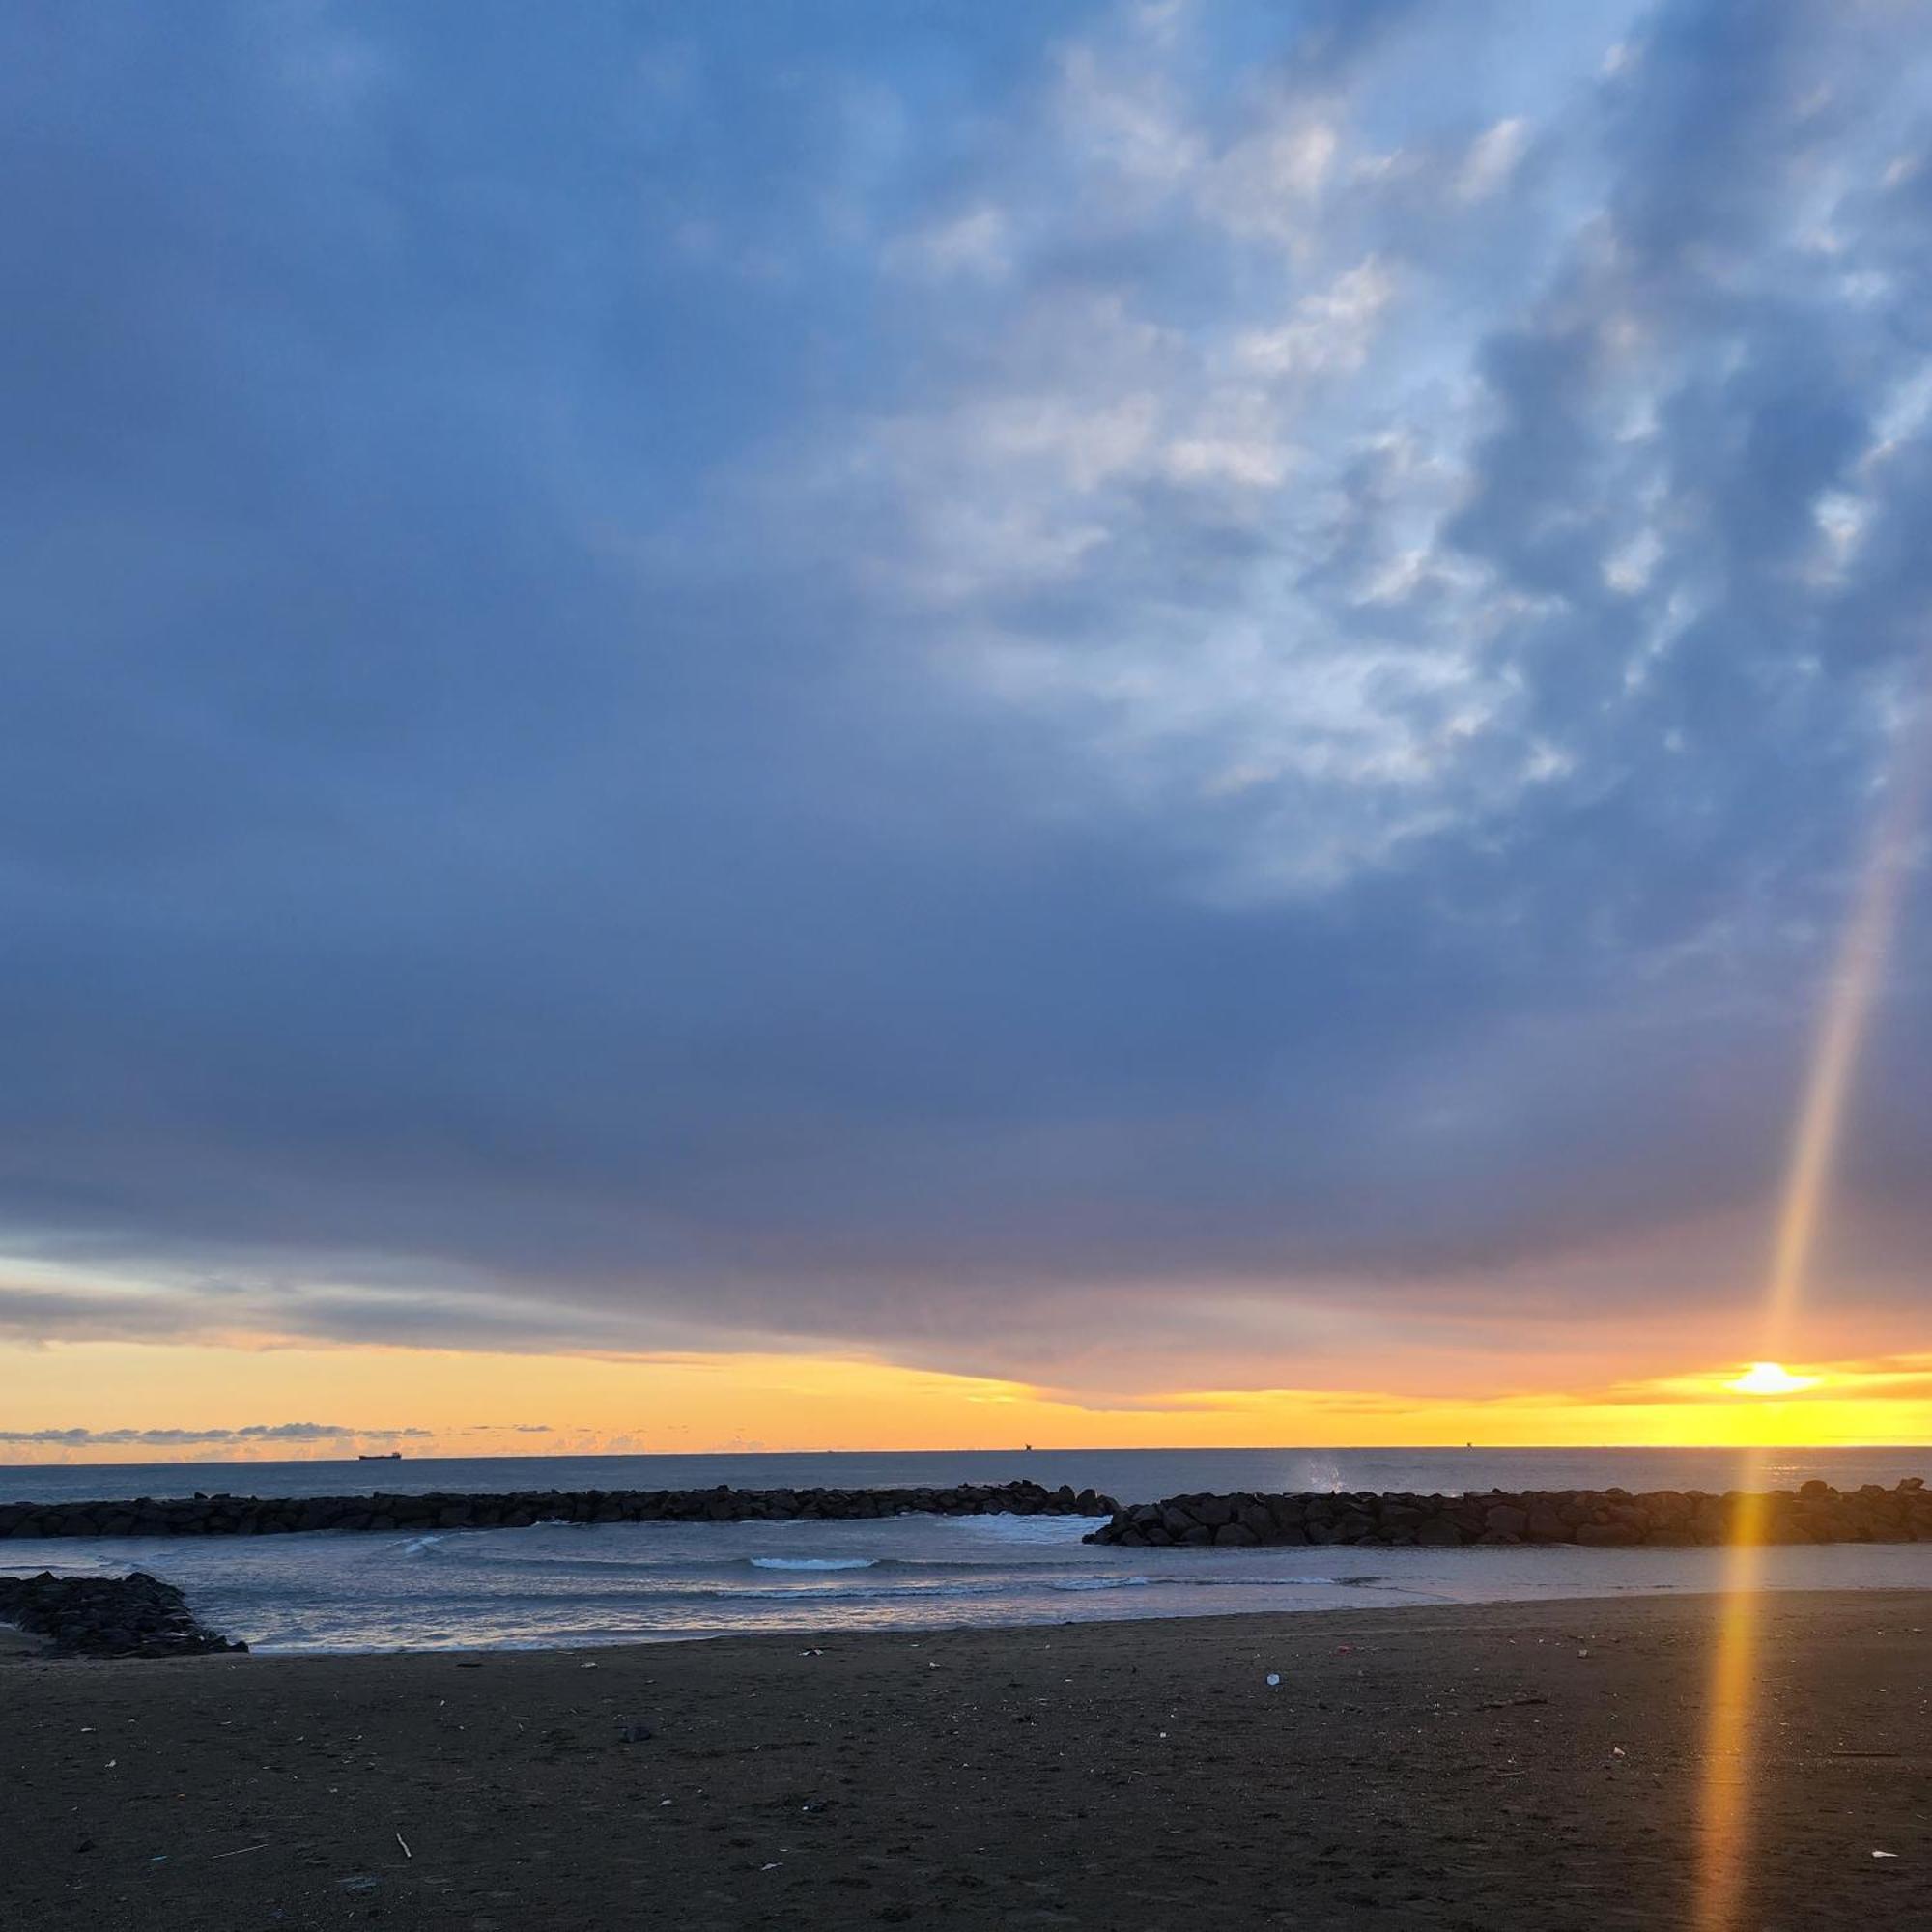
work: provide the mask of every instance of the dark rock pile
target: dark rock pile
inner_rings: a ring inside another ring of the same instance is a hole
[[[246,1651],[247,1644],[229,1640],[198,1625],[179,1589],[140,1571],[119,1577],[59,1577],[44,1572],[30,1577],[0,1576],[0,1621],[50,1638],[59,1652],[104,1657],[167,1657],[219,1651]]]
[[[1120,1509],[1114,1498],[1064,1485],[1052,1492],[1031,1481],[998,1485],[965,1485],[946,1488],[768,1490],[526,1492],[485,1494],[441,1493],[273,1498],[198,1494],[189,1499],[0,1504],[0,1537],[260,1535],[327,1530],[373,1531],[526,1527],[538,1522],[717,1521],[883,1518],[906,1513],[1105,1516]]]
[[[1654,1492],[1635,1493],[1613,1488],[1601,1491],[1491,1492],[1455,1495],[1398,1493],[1193,1494],[1116,1511],[1110,1522],[1086,1536],[1085,1542],[1137,1547],[1332,1545],[1455,1547],[1466,1545],[1571,1544],[1591,1547],[1710,1547],[1730,1542],[1744,1500],[1739,1492]],[[1932,1496],[1915,1477],[1889,1489],[1874,1483],[1847,1492],[1814,1480],[1797,1490],[1767,1492],[1759,1534],[1779,1545],[1932,1541]]]

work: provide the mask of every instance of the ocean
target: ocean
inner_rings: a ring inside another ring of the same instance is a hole
[[[111,1573],[141,1567],[182,1587],[203,1622],[264,1651],[315,1652],[582,1645],[720,1635],[995,1625],[1695,1591],[1719,1584],[1723,1552],[1706,1549],[1137,1549],[1083,1545],[1088,1519],[914,1516],[883,1520],[679,1524],[533,1525],[529,1529],[186,1539],[13,1540],[0,1544],[0,1570]],[[1280,1450],[662,1456],[0,1467],[0,1501],[189,1495],[198,1491],[271,1495],[530,1489],[883,1486],[1029,1479],[1094,1487],[1129,1503],[1190,1491],[1554,1489],[1591,1487],[1726,1489],[1736,1470],[1734,1452],[1704,1450]],[[1767,1552],[1767,1588],[1932,1587],[1932,1545],[1779,1548]],[[1771,1482],[1785,1487],[1816,1476],[1843,1487],[1931,1472],[1932,1451],[1795,1450],[1774,1457]]]

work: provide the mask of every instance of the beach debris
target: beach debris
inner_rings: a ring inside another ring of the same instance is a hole
[[[268,1848],[270,1841],[263,1841],[256,1844],[232,1849],[228,1851],[211,1855],[214,1859],[224,1859],[239,1856]]]
[[[772,1861],[764,1864],[760,1867],[760,1871],[771,1871],[782,1868],[781,1861]]]
[[[375,1875],[363,1874],[355,1874],[338,1881],[341,1889],[350,1892],[365,1893],[377,1890],[381,1885],[381,1879]]]
[[[593,1670],[598,1667],[596,1662],[588,1662],[580,1665],[581,1670]]]
[[[1271,1689],[1279,1688],[1282,1681],[1281,1675],[1277,1672],[1268,1672],[1265,1677],[1265,1685]]]
[[[1871,1853],[1871,1857],[1876,1860],[1894,1860],[1898,1858],[1898,1854],[1887,1851],[1874,1849]]]
[[[814,1647],[803,1650],[798,1654],[802,1657],[818,1657],[824,1654],[822,1648]]]
[[[398,1831],[394,1835],[397,1842],[407,1859],[412,1859],[412,1853],[409,1845]]]
[[[480,1669],[482,1665],[482,1660],[473,1658],[465,1658],[456,1660],[455,1667],[466,1669]]]

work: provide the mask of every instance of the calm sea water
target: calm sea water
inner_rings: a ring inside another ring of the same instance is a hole
[[[138,1565],[180,1584],[206,1621],[263,1649],[310,1651],[587,1644],[724,1634],[1005,1624],[1698,1590],[1717,1585],[1721,1552],[1704,1550],[1424,1549],[1152,1550],[1083,1546],[1086,1519],[910,1517],[883,1521],[704,1524],[535,1525],[524,1530],[244,1538],[11,1541],[0,1545],[0,1569],[118,1572]],[[1322,1451],[1287,1449],[556,1459],[0,1468],[0,1499],[160,1496],[225,1490],[265,1494],[536,1488],[870,1486],[1027,1477],[1103,1489],[1129,1502],[1185,1491],[1253,1490],[1727,1487],[1735,1459],[1711,1450]],[[1932,1546],[1852,1546],[1768,1551],[1771,1587],[1932,1587]],[[1776,1460],[1773,1481],[1789,1485],[1817,1474],[1841,1486],[1932,1472],[1932,1452],[1795,1451]]]

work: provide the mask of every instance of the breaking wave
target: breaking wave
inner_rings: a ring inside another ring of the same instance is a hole
[[[747,1560],[753,1568],[777,1571],[803,1572],[818,1572],[863,1570],[877,1567],[879,1559],[853,1557],[810,1558],[779,1556],[755,1556]]]

